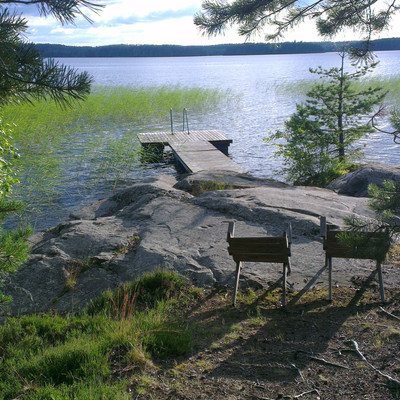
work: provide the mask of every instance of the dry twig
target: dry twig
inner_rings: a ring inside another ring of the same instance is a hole
[[[319,397],[320,394],[318,390],[316,389],[312,389],[312,390],[304,392],[298,395],[296,395],[291,398],[296,399],[297,399],[302,397],[308,394],[316,393]]]
[[[391,317],[392,318],[396,319],[396,320],[400,321],[400,317],[397,316],[387,311],[382,307],[380,305],[379,309],[385,314]]]
[[[298,371],[299,375],[301,378],[304,383],[305,381],[304,377],[300,369],[293,363],[289,362],[289,363],[292,367]]]
[[[400,389],[400,381],[382,372],[376,367],[369,362],[359,349],[358,344],[355,340],[352,340],[348,342],[348,344],[353,346],[355,351],[364,362],[378,374],[384,378],[388,381],[388,385],[394,388],[399,389]]]
[[[311,354],[307,354],[306,352],[300,351],[301,353],[305,353],[305,355],[306,357],[321,363],[326,365],[338,368],[347,369],[349,369],[349,367],[339,364],[331,362],[319,357],[317,357]]]

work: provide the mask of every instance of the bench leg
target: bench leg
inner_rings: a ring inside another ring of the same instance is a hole
[[[283,265],[283,276],[282,293],[282,306],[286,307],[286,290],[287,272],[287,265],[285,262]]]
[[[384,288],[383,281],[382,270],[380,261],[377,261],[377,268],[379,281],[380,287],[380,291],[381,299],[382,303],[385,303],[385,299]]]
[[[329,290],[329,301],[332,301],[332,258],[330,257],[327,259],[328,263],[328,272]]]
[[[237,262],[236,265],[236,271],[235,282],[233,298],[233,306],[237,305],[236,304],[236,299],[239,285],[239,281],[241,266],[241,262]]]

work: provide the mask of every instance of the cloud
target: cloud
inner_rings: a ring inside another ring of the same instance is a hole
[[[191,18],[197,10],[197,7],[191,6],[183,9],[173,10],[154,11],[143,16],[139,16],[135,14],[128,17],[123,16],[119,16],[107,21],[106,25],[110,26],[129,25],[139,23],[150,23],[173,19],[177,19],[190,16]]]
[[[38,43],[55,43],[73,45],[99,45],[124,43],[129,44],[187,44],[198,43],[200,35],[192,22],[193,16],[200,8],[202,0],[171,0],[167,2],[163,0],[149,0],[138,2],[130,0],[103,1],[107,6],[98,15],[94,14],[89,15],[93,20],[92,25],[82,17],[77,18],[74,25],[63,25],[52,16],[45,18],[39,15],[36,7],[20,6],[19,10],[28,20],[29,29],[28,34],[31,41]]]
[[[10,7],[27,18],[29,27],[28,36],[29,40],[38,43],[55,43],[69,45],[89,45],[96,46],[112,44],[168,44],[193,45],[227,43],[240,43],[244,41],[243,37],[238,36],[235,28],[227,30],[225,35],[210,38],[202,36],[198,29],[193,25],[193,15],[201,9],[202,0],[98,0],[93,1],[107,6],[98,14],[88,13],[93,20],[93,24],[88,23],[83,17],[79,16],[75,21],[75,25],[63,25],[52,16],[42,17],[35,5],[17,5]],[[315,30],[314,24],[306,23],[286,35],[285,40],[318,40]],[[400,19],[395,19],[392,24],[393,28],[385,36],[400,36]],[[263,34],[253,39],[257,41],[263,41]],[[352,40],[354,35],[349,35]]]

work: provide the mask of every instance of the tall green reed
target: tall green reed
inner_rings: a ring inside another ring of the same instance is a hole
[[[353,84],[356,90],[360,90],[362,88],[373,87],[371,88],[381,87],[388,92],[385,101],[389,104],[396,105],[400,105],[400,75],[394,75],[389,77],[369,77]],[[282,83],[276,87],[278,93],[289,95],[289,94],[296,95],[300,97],[305,97],[305,94],[311,89],[312,85],[320,81],[316,79],[306,79],[295,82]]]
[[[197,116],[214,110],[222,100],[229,98],[228,93],[212,89],[192,88],[177,86],[164,86],[160,87],[95,87],[86,101],[74,103],[71,108],[61,108],[51,101],[41,100],[29,104],[11,105],[3,109],[3,121],[14,124],[13,135],[21,156],[16,165],[22,183],[14,192],[14,197],[28,204],[28,211],[37,213],[46,208],[48,214],[48,208],[76,204],[80,199],[90,196],[100,188],[109,190],[116,187],[120,181],[128,178],[132,172],[140,168],[140,146],[136,137],[136,133],[145,131],[169,129],[169,109],[181,110],[185,107]]]

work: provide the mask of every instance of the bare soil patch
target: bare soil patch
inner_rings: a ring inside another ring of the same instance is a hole
[[[376,284],[372,277],[362,283],[354,279],[352,288],[334,288],[332,303],[327,301],[327,290],[323,289],[289,293],[287,309],[279,307],[281,290],[277,288],[266,291],[240,290],[237,307],[231,307],[231,289],[221,288],[206,292],[199,305],[193,305],[184,315],[193,330],[193,351],[186,357],[162,360],[144,369],[142,374],[133,380],[130,389],[134,399],[309,399],[372,399],[377,400],[400,399],[400,386],[389,382],[385,375],[400,381],[400,318],[400,295],[398,290],[386,291],[388,302],[382,306]],[[363,360],[356,350],[356,346],[370,364]]]

